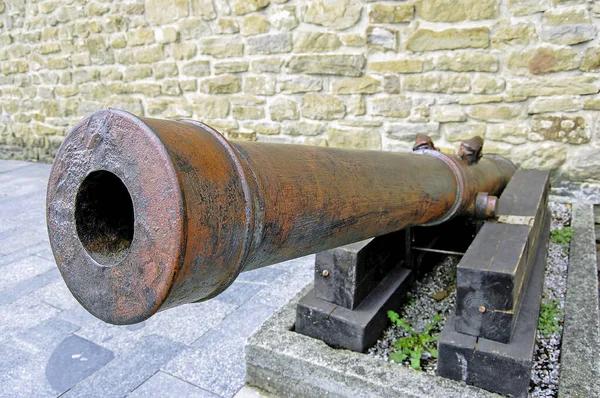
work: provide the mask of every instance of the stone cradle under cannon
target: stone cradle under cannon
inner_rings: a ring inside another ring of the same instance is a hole
[[[62,276],[76,299],[92,314],[108,323],[125,324],[141,322],[160,310],[213,298],[227,288],[241,272],[402,230],[412,226],[441,224],[461,214],[484,218],[494,216],[496,200],[515,172],[514,164],[500,156],[481,156],[482,139],[477,137],[463,144],[459,156],[450,156],[436,150],[428,137],[419,136],[413,153],[396,153],[248,142],[230,142],[210,126],[191,120],[168,121],[137,117],[124,111],[108,109],[85,118],[71,130],[57,153],[50,177],[47,198],[47,218],[51,245]]]

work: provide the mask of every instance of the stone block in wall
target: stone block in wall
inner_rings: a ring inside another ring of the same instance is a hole
[[[467,116],[462,106],[456,105],[437,105],[439,106],[432,107],[430,111],[431,115],[431,120],[435,122],[445,123],[450,122],[463,122],[467,120]]]
[[[186,40],[196,40],[201,38],[212,34],[212,31],[210,27],[207,22],[200,18],[185,18],[179,22],[179,26],[178,28],[181,39]]]
[[[266,75],[249,75],[244,77],[243,91],[248,94],[257,95],[271,95],[275,94],[276,79],[274,77]]]
[[[191,11],[192,15],[200,17],[205,20],[211,20],[215,19],[217,15],[214,5],[213,0],[191,0]]]
[[[514,162],[517,167],[525,169],[538,169],[542,170],[555,169],[559,168],[565,161],[567,156],[567,148],[563,145],[552,143],[533,144],[517,146],[511,151],[510,159]]]
[[[332,94],[373,94],[381,91],[381,81],[371,76],[363,76],[365,77],[351,78],[344,78],[332,81],[331,90]]]
[[[536,28],[534,23],[530,22],[520,22],[512,24],[510,20],[501,20],[492,28],[491,45],[492,48],[505,48],[513,46],[517,46],[526,45],[536,41],[538,37],[536,33]]]
[[[352,47],[363,47],[366,43],[366,39],[363,35],[356,33],[350,33],[339,36],[342,42],[343,42],[345,46]]]
[[[391,139],[400,141],[408,145],[413,145],[417,135],[422,134],[430,136],[434,141],[440,138],[440,123],[389,123],[386,132],[387,137]]]
[[[588,110],[600,110],[600,98],[598,97],[590,97],[585,99],[583,103],[583,109]],[[598,121],[597,124],[597,131],[598,133],[598,128],[600,128],[600,124]],[[600,138],[600,135],[597,137]]]
[[[299,120],[298,107],[297,102],[291,99],[285,98],[276,98],[269,107],[269,112],[272,120],[276,121],[291,120]]]
[[[542,22],[543,28],[539,36],[545,41],[557,44],[571,45],[593,40],[597,34],[597,29],[595,25],[592,21],[586,6],[579,7],[564,7],[552,9],[544,12]]]
[[[290,94],[312,92],[317,92],[322,91],[323,86],[323,82],[320,77],[306,76],[300,76],[296,77],[290,77],[285,80],[281,81],[280,86],[280,92]]]
[[[194,61],[184,64],[182,68],[182,74],[188,76],[192,76],[197,77],[206,76],[210,74],[210,62],[203,60],[197,60],[199,61]]]
[[[204,38],[197,41],[199,54],[210,55],[216,58],[223,58],[238,57],[243,55],[244,47],[240,40],[236,38],[217,38]]]
[[[160,61],[164,59],[164,53],[162,45],[156,45],[148,47],[138,48],[134,50],[134,60],[138,63],[154,63]]]
[[[283,62],[281,58],[277,57],[273,57],[269,58],[265,58],[252,60],[251,65],[251,70],[256,73],[279,73]]]
[[[287,64],[288,69],[290,73],[323,74],[330,75],[361,76],[366,62],[366,57],[362,54],[333,54],[329,55],[304,55],[292,56]]]
[[[302,31],[294,33],[293,48],[294,52],[332,52],[340,48],[342,44],[337,35],[333,33],[321,32]]]
[[[469,139],[475,136],[483,137],[486,132],[486,124],[482,123],[444,123],[442,129],[445,137],[447,141],[452,142],[461,142]]]
[[[485,105],[475,105],[467,109],[467,114],[472,118],[478,120],[495,123],[499,123],[523,118],[523,107],[519,105]]]
[[[369,21],[372,23],[399,23],[411,21],[414,15],[414,7],[412,3],[389,4],[383,3],[376,3],[371,6],[369,14]]]
[[[412,107],[412,100],[403,96],[387,96],[371,100],[371,114],[374,116],[380,116],[404,118],[410,115]]]
[[[588,47],[585,51],[582,62],[580,68],[582,71],[591,72],[600,72],[600,47]]]
[[[574,144],[584,144],[589,142],[591,137],[591,128],[590,124],[586,122],[585,118],[578,116],[573,117],[548,115],[534,115],[533,119],[531,132],[528,138],[532,141],[548,140],[565,143]]]
[[[421,73],[424,69],[424,64],[423,60],[417,59],[398,59],[394,58],[396,59],[385,61],[370,61],[368,65],[368,70],[373,72],[380,73]]]
[[[241,34],[245,36],[251,36],[269,32],[270,26],[269,19],[265,16],[260,14],[252,14],[244,17],[241,22],[240,29]]]
[[[553,47],[545,45],[537,48],[520,51],[513,51],[507,59],[506,64],[507,68],[512,72],[519,75],[535,74],[536,75],[569,70],[578,69],[581,59],[577,52],[571,48],[565,47]]]
[[[173,119],[182,118],[190,118],[193,114],[191,105],[184,98],[172,99],[162,99],[151,99],[147,101],[147,106],[148,114],[152,116],[160,115],[161,117]]]
[[[210,119],[223,119],[228,116],[230,107],[229,102],[226,98],[215,96],[210,96],[204,97],[197,97],[192,100],[192,107],[195,115],[197,115],[201,120]]]
[[[200,91],[204,93],[211,94],[230,94],[239,92],[241,89],[241,82],[239,77],[228,75],[222,75],[222,76],[206,78],[200,82]]]
[[[232,115],[234,119],[239,120],[259,120],[265,118],[265,111],[263,107],[234,105],[232,108]]]
[[[160,79],[167,77],[178,76],[178,70],[177,65],[173,62],[165,62],[163,63],[159,63],[152,65],[152,71],[155,78]]]
[[[141,65],[137,66],[133,66],[126,68],[123,77],[123,82],[128,82],[140,80],[152,76],[152,67],[145,65]]]
[[[346,112],[345,106],[340,99],[332,95],[325,95],[312,93],[308,93],[303,96],[301,110],[303,117],[318,120],[329,120],[340,119],[344,117]]]
[[[227,134],[227,138],[231,140],[244,141],[257,141],[256,133],[254,132],[238,131],[229,131]]]
[[[216,20],[212,23],[213,29],[213,33],[218,34],[232,34],[239,33],[240,29],[237,20],[232,18],[220,18]]]
[[[132,97],[118,96],[112,96],[105,101],[102,106],[103,108],[112,107],[117,109],[121,109],[132,113],[136,115],[144,115],[143,105],[141,99]]]
[[[174,43],[171,48],[171,52],[174,59],[179,60],[187,60],[195,57],[197,52],[197,46],[192,42],[185,42],[183,43]]]
[[[327,128],[328,143],[330,147],[353,149],[381,149],[381,136],[377,129],[344,128],[339,128],[331,126]]]
[[[158,25],[166,24],[177,21],[189,15],[189,0],[145,0],[145,15],[147,20],[151,23]]]
[[[340,30],[346,29],[352,27],[359,21],[362,10],[362,4],[360,0],[310,0],[307,5],[302,6],[302,15],[303,21],[309,23]]]
[[[141,27],[137,29],[132,30],[127,33],[127,44],[131,46],[137,46],[149,44],[154,44],[154,32],[151,28],[147,27]]]
[[[526,97],[531,96],[573,95],[577,95],[594,94],[600,92],[600,82],[596,76],[588,75],[583,75],[575,76],[571,75],[567,76],[553,77],[555,76],[530,78],[526,80],[513,80],[509,81],[509,86],[508,93],[513,96],[522,96]]]
[[[181,87],[178,80],[172,79],[165,79],[160,82],[161,92],[162,95],[167,96],[177,96],[181,95],[182,92]]]
[[[256,11],[260,10],[266,7],[270,4],[270,0],[231,0],[230,3],[231,10],[237,15],[242,15],[250,13]]]
[[[495,94],[500,93],[505,90],[506,83],[504,78],[496,76],[492,76],[480,74],[481,75],[475,75],[472,80],[472,90],[474,94]]]
[[[440,55],[437,59],[435,67],[436,70],[445,71],[468,72],[472,71],[479,72],[497,72],[499,62],[497,57],[487,53],[474,51],[476,52],[456,52]]]
[[[489,48],[490,34],[488,27],[478,27],[476,28],[469,28],[459,29],[453,28],[439,31],[435,31],[427,29],[418,29],[408,37],[407,49],[414,52],[418,52],[442,50],[448,50],[466,48]]]
[[[415,4],[417,15],[421,18],[427,21],[438,22],[455,22],[469,20],[480,20],[496,18],[499,13],[499,0],[417,0]]]
[[[291,34],[287,33],[279,33],[277,34],[267,34],[254,36],[247,38],[248,53],[252,55],[259,54],[268,54],[287,53],[292,51],[292,41]]]
[[[591,179],[600,180],[599,169],[600,171],[600,148],[589,146],[577,150],[576,152],[573,152],[573,156],[569,156],[569,173],[573,178],[580,179]]]
[[[214,73],[217,74],[234,73],[238,73],[247,72],[249,68],[249,63],[246,61],[225,61],[219,62],[214,64]]]
[[[530,129],[529,125],[525,123],[514,123],[506,122],[508,123],[492,124],[487,125],[485,135],[485,139],[499,142],[503,142],[515,145],[524,144],[527,140]]]
[[[355,95],[353,96],[347,97],[346,102],[346,107],[347,115],[352,116],[362,116],[366,114],[366,102],[364,96],[360,95]]]
[[[574,112],[581,109],[581,105],[579,97],[571,96],[559,96],[555,97],[540,97],[536,98],[529,104],[528,113],[532,114],[552,112]]]
[[[290,31],[295,29],[299,24],[299,22],[296,16],[296,6],[282,6],[280,7],[273,7],[269,17],[269,21],[274,28],[281,31]]]
[[[256,121],[248,121],[243,123],[242,122],[242,127],[246,129],[250,130],[258,134],[265,135],[276,135],[280,134],[281,128],[280,123],[275,123]]]
[[[299,121],[301,122],[287,122],[282,125],[282,133],[286,135],[295,136],[316,136],[325,133],[326,124],[313,122]]]
[[[366,41],[368,46],[371,50],[390,51],[396,52],[398,47],[399,40],[398,31],[396,30],[380,26],[369,26],[366,31]]]
[[[550,0],[509,0],[508,3],[509,10],[513,15],[517,16],[521,16],[530,15],[539,12],[544,11],[550,8]]]
[[[428,74],[408,75],[404,77],[403,83],[405,91],[422,92],[447,93],[464,93],[469,92],[471,87],[470,80],[470,76],[465,74],[463,74],[426,73]]]

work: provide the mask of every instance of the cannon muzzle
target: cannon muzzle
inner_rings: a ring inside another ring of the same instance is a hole
[[[247,142],[230,142],[210,126],[190,120],[168,121],[137,117],[126,112],[110,109],[87,116],[70,131],[56,155],[49,182],[47,200],[47,218],[51,245],[61,274],[76,299],[96,317],[113,324],[129,324],[143,321],[158,311],[179,305],[209,299],[226,289],[241,272],[395,231],[411,225],[432,225],[481,207],[479,193],[500,194],[514,172],[514,165],[502,157],[486,156],[478,160],[482,142],[476,139],[465,144],[459,157],[445,155],[433,149],[432,143],[422,139],[414,153],[395,153]],[[483,213],[493,213],[493,200],[483,204]]]

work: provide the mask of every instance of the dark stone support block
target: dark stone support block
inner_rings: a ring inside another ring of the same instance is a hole
[[[397,308],[404,299],[409,284],[408,279],[411,272],[399,265],[392,270],[359,306],[352,310],[343,307],[315,297],[313,289],[298,302],[295,331],[302,334],[319,339],[333,347],[340,348],[346,348],[354,351],[363,352],[375,342],[380,335],[387,322],[387,310]]]
[[[438,375],[460,381],[495,392],[520,397],[526,397],[530,378],[539,310],[544,278],[549,230],[549,217],[545,217],[532,271],[515,324],[512,338],[510,343],[506,344],[483,338],[478,338],[456,332],[454,318],[449,318],[439,340],[439,357],[437,371]]]
[[[323,252],[317,253],[315,261],[315,280],[314,295],[318,298],[354,310],[382,280],[390,270],[403,260],[405,256],[406,236],[407,232],[403,230],[375,238],[347,245]]]
[[[500,198],[498,210],[499,222],[486,222],[458,266],[457,281],[456,331],[504,343],[509,343],[515,326],[515,322],[529,278],[547,214],[547,198],[549,186],[549,171],[527,170],[519,170],[514,176]]]

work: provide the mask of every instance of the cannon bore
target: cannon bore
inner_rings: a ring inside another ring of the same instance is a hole
[[[62,276],[76,299],[95,316],[109,323],[128,324],[144,321],[159,310],[212,298],[227,288],[241,272],[392,232],[413,225],[433,225],[466,213],[493,217],[494,197],[501,192],[515,171],[514,164],[499,156],[481,156],[481,139],[468,141],[458,157],[446,155],[434,149],[432,141],[420,137],[413,153],[397,153],[249,142],[230,142],[208,125],[190,120],[169,121],[138,117],[123,111],[108,109],[86,117],[70,131],[57,153],[49,181],[47,200],[47,218],[51,245]]]

